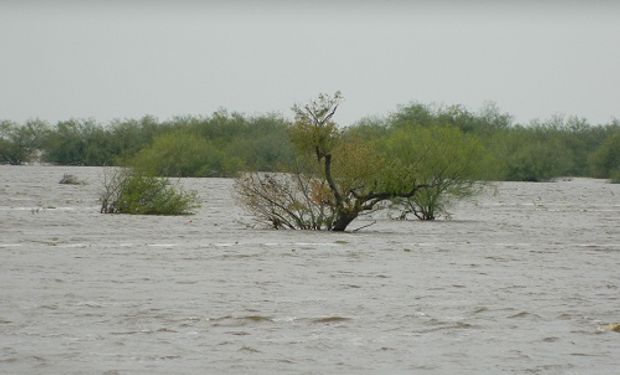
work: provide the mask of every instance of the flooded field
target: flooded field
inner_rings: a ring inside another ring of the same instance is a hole
[[[108,374],[233,373],[289,374],[360,373],[411,374],[617,374],[620,367],[620,334],[609,329],[611,323],[620,323],[620,187],[600,180],[579,179],[549,183],[498,183],[475,202],[465,202],[452,209],[453,220],[427,223],[417,221],[397,222],[378,216],[376,224],[357,233],[320,233],[251,229],[243,224],[251,221],[230,199],[231,179],[184,179],[181,184],[198,191],[204,205],[194,217],[159,217],[98,214],[97,193],[101,187],[102,168],[0,166],[0,373]],[[57,183],[66,172],[88,181],[87,185],[62,185]],[[353,228],[370,223],[364,220],[353,223]]]

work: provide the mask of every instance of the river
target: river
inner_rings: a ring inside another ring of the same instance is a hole
[[[452,219],[432,222],[393,221],[379,214],[375,224],[355,233],[334,233],[266,230],[249,225],[253,222],[231,199],[232,179],[183,179],[178,183],[197,192],[204,205],[195,215],[174,217],[113,215],[100,214],[97,199],[104,169],[88,167],[0,166],[0,374],[208,374],[212,373],[293,374],[357,373],[369,374],[617,374],[620,367],[620,334],[608,328],[620,320],[620,186],[593,179],[576,179],[545,183],[502,182],[490,185],[478,199],[460,203],[451,209]],[[86,181],[86,185],[64,185],[57,183],[66,172]],[[352,229],[371,223],[369,218],[352,223]]]

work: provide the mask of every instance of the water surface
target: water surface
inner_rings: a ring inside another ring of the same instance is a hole
[[[99,215],[97,198],[103,169],[79,167],[0,167],[0,373],[117,374],[291,373],[550,374],[615,374],[620,366],[620,334],[606,329],[606,325],[620,321],[620,187],[600,180],[580,179],[550,183],[499,183],[474,202],[465,202],[452,209],[452,220],[429,223],[392,221],[379,214],[376,224],[357,233],[323,233],[263,230],[246,226],[251,220],[230,198],[231,179],[184,179],[180,183],[198,192],[204,204],[195,216],[172,217]],[[89,182],[84,186],[58,185],[63,173],[71,173]],[[367,219],[352,223],[353,228],[371,223]]]

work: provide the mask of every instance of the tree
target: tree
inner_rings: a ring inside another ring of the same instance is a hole
[[[241,202],[254,214],[259,213],[259,218],[269,222],[274,228],[287,227],[294,229],[324,229],[334,231],[344,231],[359,215],[377,209],[381,203],[397,197],[404,198],[412,197],[421,189],[431,187],[418,181],[413,163],[408,160],[386,158],[378,149],[374,142],[345,138],[332,120],[342,100],[341,92],[336,92],[333,96],[322,94],[305,106],[294,106],[295,120],[290,130],[290,136],[298,154],[298,172],[277,179],[273,175],[249,174],[237,180],[237,192]]]
[[[406,106],[399,107],[398,111],[394,113],[390,116],[390,122],[393,128],[416,126],[421,126],[425,127],[434,126],[448,126],[457,127],[465,133],[489,134],[497,130],[506,128],[510,126],[512,119],[510,115],[506,113],[502,113],[495,103],[491,102],[486,102],[478,114],[468,111],[463,105],[428,105],[417,103],[413,103]]]
[[[265,173],[245,173],[235,180],[235,193],[237,200],[243,204],[259,223],[266,223],[274,229],[327,230],[332,229],[335,217],[335,212],[327,194],[328,190],[325,181],[302,173],[285,174]]]
[[[558,132],[547,126],[534,123],[528,127],[519,126],[498,132],[486,141],[488,145],[498,162],[500,173],[497,173],[496,179],[514,181],[525,181],[534,182],[549,181],[557,177],[569,175],[573,165],[573,152],[561,139]]]
[[[30,120],[21,126],[9,121],[0,121],[0,163],[5,163],[17,165],[29,162],[35,159],[45,137],[48,131],[48,126],[45,122],[38,120]]]
[[[112,165],[116,152],[112,137],[109,131],[103,128],[93,120],[79,120],[73,119],[71,120],[59,122],[54,130],[49,133],[43,148],[43,159],[48,162],[64,165]]]
[[[610,135],[596,150],[591,157],[590,163],[595,177],[604,178],[609,178],[616,183],[620,183],[620,130],[616,130],[615,134]]]
[[[209,177],[235,174],[243,162],[233,156],[228,157],[217,147],[205,138],[185,130],[175,130],[155,137],[151,145],[141,150],[129,161],[130,165],[137,169],[153,175],[171,177]]]
[[[401,128],[392,133],[385,143],[390,155],[414,162],[417,166],[415,173],[423,184],[428,187],[418,190],[412,197],[394,199],[397,208],[401,210],[400,218],[404,220],[409,213],[421,220],[433,220],[441,214],[447,214],[446,210],[451,202],[455,199],[471,196],[478,192],[482,186],[478,181],[489,161],[488,156],[478,138],[470,134],[466,134],[454,126],[435,126],[431,127],[414,127],[407,129]]]
[[[312,156],[314,162],[309,165],[320,183],[314,184],[322,189],[313,195],[323,196],[324,203],[328,205],[333,213],[333,220],[328,228],[333,231],[344,231],[348,225],[362,213],[373,210],[379,202],[385,200],[398,193],[390,190],[386,183],[385,176],[381,176],[381,165],[386,164],[372,144],[361,142],[341,142],[340,134],[332,119],[342,99],[339,91],[333,96],[322,94],[315,100],[304,106],[294,106],[295,121],[291,131],[292,141],[302,157],[309,161]],[[414,184],[409,191],[401,194],[414,194],[419,187]]]

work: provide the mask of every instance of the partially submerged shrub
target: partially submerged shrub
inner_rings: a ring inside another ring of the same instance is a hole
[[[420,220],[427,221],[435,220],[439,215],[449,216],[447,212],[447,207],[449,203],[449,197],[441,192],[434,189],[424,189],[417,192],[414,196],[407,199],[398,199],[394,201],[393,207],[401,212],[397,219],[406,220],[408,215],[412,214]]]
[[[434,187],[435,182],[423,181],[417,170],[418,161],[402,155],[383,154],[376,143],[343,136],[332,119],[342,99],[338,91],[334,96],[322,95],[307,105],[294,107],[295,121],[290,130],[291,140],[298,153],[299,172],[279,178],[268,175],[250,174],[237,180],[236,189],[240,201],[260,221],[268,222],[274,228],[306,229],[344,231],[350,223],[361,215],[374,211],[382,207],[383,203],[398,198],[406,199],[412,197],[421,189]]]
[[[59,184],[76,185],[84,185],[87,183],[74,175],[68,174],[64,174],[60,181],[59,180]]]
[[[453,203],[457,200],[473,196],[482,190],[483,184],[472,181],[468,186],[463,185],[451,187],[445,187],[445,185],[438,185],[420,190],[413,196],[407,199],[396,199],[392,207],[400,211],[399,220],[405,220],[409,214],[413,214],[417,219],[425,221],[431,221],[443,216],[449,219],[451,217],[448,210]]]
[[[172,185],[168,179],[143,174],[130,169],[117,169],[105,174],[103,190],[100,196],[101,208],[101,213],[118,213],[152,215],[180,215],[191,214],[193,209],[201,207],[195,192],[186,192]]]
[[[247,208],[255,217],[258,222],[266,223],[274,229],[331,230],[333,226],[335,213],[333,208],[330,204],[327,190],[326,181],[300,174],[246,173],[235,180],[235,193],[237,200]]]
[[[482,184],[476,181],[476,177],[483,174],[483,170],[488,163],[487,154],[477,137],[462,132],[457,128],[449,126],[434,126],[423,128],[419,127],[408,129],[402,128],[395,132],[387,139],[386,144],[388,151],[392,157],[408,160],[416,166],[410,173],[414,174],[423,185],[416,193],[408,197],[397,197],[392,200],[394,208],[401,210],[399,218],[404,220],[410,213],[421,220],[433,220],[442,215],[448,216],[447,209],[453,201],[475,195],[480,191]]]

